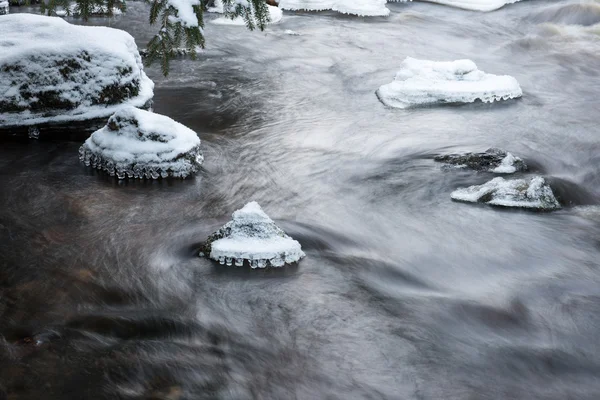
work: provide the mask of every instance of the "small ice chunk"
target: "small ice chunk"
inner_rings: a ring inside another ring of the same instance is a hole
[[[108,121],[106,126],[92,134],[81,147],[79,151],[79,158],[86,165],[101,169],[112,175],[116,173],[120,180],[126,177],[156,179],[169,176],[183,178],[197,172],[203,160],[202,154],[200,150],[200,140],[195,132],[181,124],[165,116],[130,107],[125,107],[116,112]]]
[[[388,16],[390,11],[386,6],[387,0],[280,0],[279,7],[285,10],[293,10],[318,11],[331,10],[346,14],[361,16]]]
[[[412,106],[427,105],[439,103],[469,103],[478,100],[485,102],[490,102],[521,97],[522,91],[516,79],[508,75],[500,76],[485,73],[477,68],[476,64],[470,60],[459,60],[448,62],[440,62],[415,59],[408,56],[403,62],[393,82],[381,86],[376,93],[381,102],[388,106],[398,108],[407,108]]]
[[[232,216],[232,220],[210,236],[203,247],[202,252],[209,255],[211,259],[219,261],[235,259],[235,266],[242,266],[245,259],[252,268],[265,268],[269,265],[273,267],[281,267],[286,263],[295,263],[305,256],[300,244],[284,233],[264,212],[256,202],[250,202],[241,209],[234,212]],[[232,265],[228,260],[227,265]]]
[[[434,161],[443,162],[458,168],[467,168],[479,171],[486,171],[501,174],[510,174],[519,171],[523,171],[527,170],[527,166],[521,158],[515,156],[511,153],[497,148],[491,148],[481,153],[448,154],[434,157]]]
[[[506,180],[500,177],[494,179],[482,185],[471,186],[467,188],[460,188],[451,193],[451,199],[465,202],[482,203],[498,206],[542,210],[553,210],[560,209],[561,207],[549,185],[546,183],[545,179],[539,176],[528,179],[524,179]]]

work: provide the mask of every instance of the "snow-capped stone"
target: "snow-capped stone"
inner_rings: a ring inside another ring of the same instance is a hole
[[[218,261],[222,264],[242,266],[245,260],[253,268],[280,267],[297,262],[305,256],[300,243],[285,234],[264,212],[257,202],[250,202],[241,209],[234,212],[231,220],[207,239],[203,248],[203,253],[212,259]]]
[[[451,193],[451,199],[465,202],[482,203],[498,206],[542,210],[553,210],[560,209],[561,207],[552,190],[543,177],[538,176],[528,179],[524,179],[506,180],[500,177],[494,179],[484,184],[458,189]]]
[[[487,12],[496,10],[508,4],[516,3],[521,0],[423,0],[423,1],[435,3],[468,10]]]
[[[434,160],[448,164],[456,168],[467,168],[479,171],[484,171],[502,174],[510,174],[519,171],[523,171],[527,170],[527,166],[521,158],[515,156],[511,153],[497,148],[491,148],[483,152],[477,153],[452,154],[436,156]]]
[[[308,11],[322,11],[329,10],[336,11],[341,13],[362,16],[388,16],[390,11],[386,6],[387,0],[280,0],[279,7],[285,10]]]
[[[89,27],[72,25],[60,18],[22,13],[0,16],[0,98],[0,127],[26,126],[88,120],[108,117],[125,104],[142,108],[152,99],[154,84],[146,75],[133,37],[124,31],[105,27]]]
[[[171,177],[184,178],[197,172],[203,161],[203,157],[200,148],[200,140],[195,132],[181,124],[165,116],[138,109],[133,107],[126,107],[121,109],[109,118],[107,125],[103,128],[93,133],[79,149],[79,158],[85,165],[104,170],[112,176],[116,175],[120,179],[128,178],[153,179]]]
[[[390,107],[403,108],[440,103],[469,103],[478,100],[485,102],[492,102],[496,100],[506,100],[522,96],[522,91],[516,79],[508,75],[500,76],[485,73],[479,70],[474,62],[470,60],[459,60],[447,62],[440,62],[415,59],[408,56],[403,62],[393,82],[382,86],[377,91],[377,95],[381,102]]]
[[[246,26],[246,22],[242,16],[239,16],[233,19],[224,16],[210,21],[212,24],[223,25],[242,26]],[[281,21],[283,17],[283,13],[281,9],[273,6],[267,5],[268,10],[269,14],[269,23],[273,24]],[[214,8],[216,10],[212,12],[218,12],[218,8]],[[221,9],[222,11],[222,4]]]
[[[8,0],[2,1],[4,0],[0,0],[0,15],[5,15],[9,13],[9,4]]]

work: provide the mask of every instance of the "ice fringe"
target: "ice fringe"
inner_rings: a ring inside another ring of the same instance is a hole
[[[523,171],[527,170],[527,166],[521,158],[515,156],[511,153],[497,148],[491,148],[481,153],[448,154],[434,157],[434,161],[443,162],[451,165],[455,168],[467,168],[479,171],[484,171],[502,174],[510,174],[519,171]]]
[[[203,157],[200,148],[200,140],[195,132],[179,123],[165,116],[130,107],[124,107],[111,116],[106,126],[92,134],[79,149],[79,159],[87,166],[103,170],[112,176],[116,175],[120,179],[128,178],[153,179],[172,177],[183,178],[197,172],[203,161]]]
[[[489,102],[517,98],[522,96],[522,91],[516,79],[510,76],[499,76],[485,73],[479,70],[474,62],[470,60],[459,60],[448,62],[440,62],[414,59],[408,56],[403,62],[400,69],[397,73],[394,81],[379,88],[376,93],[381,102],[387,106],[399,108],[440,103],[469,103],[478,100]]]
[[[305,256],[300,243],[288,236],[266,215],[257,202],[253,201],[247,204],[241,209],[234,212],[231,220],[208,238],[203,247],[202,252],[221,264],[242,266],[246,260],[252,268],[281,267],[285,265],[297,262]]]
[[[554,210],[562,208],[545,179],[539,176],[528,179],[524,179],[506,180],[500,177],[494,179],[484,184],[458,189],[451,193],[451,198],[454,200],[474,203],[478,202],[497,206],[532,209],[543,210]]]

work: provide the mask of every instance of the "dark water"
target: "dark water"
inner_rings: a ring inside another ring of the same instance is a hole
[[[600,135],[600,27],[591,20],[593,6],[570,2],[526,1],[485,15],[425,3],[393,4],[390,18],[359,19],[330,13],[286,15],[282,23],[251,35],[242,28],[207,25],[208,49],[198,61],[176,61],[167,80],[153,66],[148,73],[157,82],[155,109],[195,129],[202,139],[206,162],[198,177],[184,181],[120,182],[81,166],[76,158],[80,141],[34,141],[5,137],[0,144],[0,399],[471,399],[600,399],[600,208],[598,202]],[[516,76],[525,92],[522,99],[501,104],[398,110],[384,108],[373,93],[379,85],[389,82],[405,56],[433,59],[472,58],[483,71]],[[451,190],[491,179],[485,173],[443,172],[431,157],[449,151],[483,150],[495,145],[520,155],[553,182],[569,207],[549,214],[504,211],[450,202]],[[197,245],[249,200],[256,200],[288,233],[300,241],[308,256],[296,267],[262,271],[228,268],[194,256]],[[142,46],[151,36],[143,4],[131,3],[128,17],[109,22],[132,33]],[[288,28],[301,36],[285,35]]]

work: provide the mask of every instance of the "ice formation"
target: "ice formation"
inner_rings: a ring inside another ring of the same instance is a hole
[[[105,27],[92,27],[72,25],[60,18],[21,13],[0,16],[0,123],[0,127],[38,125],[48,123],[79,121],[108,117],[125,104],[142,108],[152,99],[154,83],[144,74],[142,61],[133,37],[124,31]]]
[[[435,3],[468,10],[487,12],[496,10],[508,4],[516,3],[521,0],[422,0],[425,1]]]
[[[300,244],[284,233],[264,212],[257,202],[250,202],[241,209],[234,212],[232,216],[232,220],[210,236],[203,247],[203,253],[221,264],[242,266],[246,260],[252,268],[281,267],[285,265],[297,262],[305,256]]]
[[[92,134],[79,149],[79,158],[87,166],[104,170],[112,176],[116,175],[120,179],[128,178],[153,179],[170,177],[184,178],[197,172],[203,161],[203,157],[200,148],[200,140],[195,132],[181,124],[165,116],[130,107],[126,107],[117,111],[114,115],[110,117],[106,126]]]
[[[9,13],[9,4],[8,0],[0,0],[0,15],[4,15]]]
[[[515,156],[511,153],[497,148],[491,148],[481,153],[474,153],[454,154],[442,155],[434,157],[435,161],[443,162],[458,168],[467,168],[479,171],[485,171],[503,174],[510,174],[519,171],[523,171],[527,170],[527,166],[521,158]]]
[[[285,10],[293,10],[318,11],[331,10],[346,14],[362,16],[388,16],[390,11],[386,6],[387,0],[280,0],[279,7]]]
[[[552,190],[543,178],[538,176],[528,179],[524,179],[506,180],[500,177],[494,179],[484,184],[458,189],[451,193],[451,198],[458,201],[483,203],[497,206],[544,210],[553,210],[561,208]]]
[[[58,10],[55,12],[57,16],[64,17],[69,16],[67,15],[74,16],[80,16],[78,4],[70,4],[68,13],[65,9]],[[103,5],[93,5],[90,14],[93,16],[104,16],[108,15],[109,8]],[[112,9],[112,15],[116,16],[117,15],[122,15],[122,11],[118,8],[114,7]]]
[[[485,102],[492,102],[496,100],[506,100],[522,96],[522,91],[516,79],[510,76],[499,76],[485,73],[479,70],[474,62],[470,60],[459,60],[448,62],[438,62],[411,58],[407,57],[403,62],[393,82],[382,86],[377,91],[377,95],[381,102],[390,107],[403,108],[414,106],[441,103],[469,103],[478,100]]]
[[[211,23],[219,25],[245,26],[246,26],[246,22],[242,16],[239,16],[233,19],[224,16],[218,18],[211,21]],[[281,21],[283,17],[283,13],[281,9],[273,6],[267,5],[269,13],[269,23],[277,23]],[[216,7],[213,12],[217,12],[219,11]],[[222,12],[222,5],[221,10]]]

